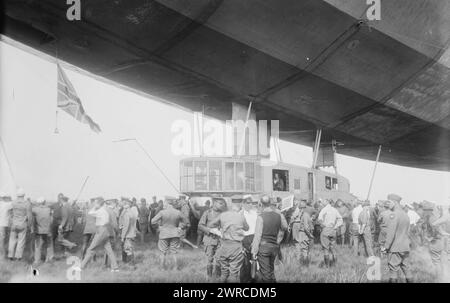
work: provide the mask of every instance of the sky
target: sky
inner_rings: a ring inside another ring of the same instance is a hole
[[[88,126],[79,122],[61,110],[56,118],[57,75],[55,61],[48,57],[38,56],[0,41],[0,165],[0,190],[7,191],[20,185],[31,198],[42,196],[49,200],[54,200],[60,191],[73,199],[77,196],[87,177],[87,182],[79,198],[84,199],[101,195],[107,198],[123,196],[150,197],[154,195],[161,199],[164,195],[176,195],[175,190],[134,141],[114,143],[115,139],[136,138],[159,166],[170,181],[177,186],[179,182],[179,162],[183,157],[172,152],[171,143],[176,134],[171,130],[175,121],[183,120],[194,124],[194,113],[181,109],[103,81],[77,71],[66,64],[62,66],[82,101],[85,110],[102,129],[100,134],[93,133]],[[386,198],[388,193],[397,193],[409,202],[427,200],[442,204],[450,204],[450,173],[411,168],[379,163],[377,169],[370,197],[373,201]],[[367,195],[374,162],[346,156],[337,155],[338,172],[349,180],[351,193],[364,199]],[[282,141],[279,145],[283,162],[310,167],[312,160],[312,148]]]

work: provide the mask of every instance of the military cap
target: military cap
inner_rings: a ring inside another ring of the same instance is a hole
[[[401,197],[395,194],[389,194],[387,197],[388,200],[395,202],[400,203],[400,202],[402,199]]]
[[[39,204],[43,204],[45,202],[45,198],[44,197],[40,197],[35,201]]]

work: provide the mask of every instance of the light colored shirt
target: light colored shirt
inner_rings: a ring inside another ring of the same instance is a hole
[[[419,215],[413,210],[409,209],[411,210],[408,210],[407,214],[409,218],[411,226],[412,225],[416,225],[419,220],[421,219]]]
[[[103,206],[98,209],[93,209],[88,212],[88,214],[94,216],[95,218],[95,225],[98,226],[103,226],[108,224],[109,222],[109,214],[107,210],[106,211],[106,206]]]
[[[8,202],[2,201],[0,203],[0,227],[8,227],[10,224],[10,215],[12,207],[12,202]]]
[[[320,212],[318,218],[319,222],[325,227],[331,228],[335,229],[339,227],[343,224],[343,220],[342,217],[336,208],[335,208],[329,204],[327,204]]]
[[[360,205],[359,205],[353,209],[352,212],[352,222],[355,224],[359,224],[359,216],[363,209],[364,208]]]
[[[244,216],[249,227],[250,228],[246,231],[244,231],[244,234],[245,236],[252,235],[255,233],[256,222],[258,217],[258,214],[256,209],[250,209],[249,211],[243,210],[242,212]]]

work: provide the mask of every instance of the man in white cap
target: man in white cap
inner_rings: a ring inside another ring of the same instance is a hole
[[[10,235],[9,241],[9,245],[8,256],[10,260],[14,260],[21,261],[26,242],[26,237],[27,231],[31,226],[32,222],[32,218],[31,207],[29,202],[25,200],[25,191],[21,188],[17,190],[17,200],[13,202],[12,207],[12,219]]]
[[[47,257],[51,256],[49,252],[51,241],[51,221],[52,215],[50,207],[47,206],[44,198],[41,197],[36,200],[37,205],[32,208],[32,213],[34,221],[34,225],[32,229],[35,234],[35,247],[34,264],[38,266],[41,262],[42,256],[42,248],[45,242],[47,249]]]
[[[6,254],[6,247],[5,243],[7,234],[9,231],[11,215],[12,207],[12,203],[10,198],[7,194],[2,192],[1,194],[0,192],[0,260],[4,258]]]
[[[108,225],[110,221],[110,216],[104,204],[104,200],[101,196],[95,199],[94,206],[88,213],[95,217],[96,232],[86,252],[85,256],[82,261],[80,268],[77,269],[81,270],[84,269],[90,260],[95,254],[95,251],[99,248],[103,248],[111,263],[111,272],[119,272],[118,266],[114,252],[111,245],[110,236],[110,231]]]

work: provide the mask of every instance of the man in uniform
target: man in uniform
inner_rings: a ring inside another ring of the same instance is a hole
[[[139,222],[140,238],[141,244],[145,243],[145,236],[148,232],[149,224],[149,218],[150,212],[148,207],[147,206],[145,198],[140,199],[139,216]]]
[[[178,210],[173,207],[177,202],[176,198],[170,197],[165,197],[165,207],[155,215],[151,222],[153,224],[159,224],[159,236],[158,247],[162,254],[161,259],[161,265],[165,270],[167,266],[167,258],[172,257],[174,266],[176,263],[176,253],[180,246],[180,237],[181,231],[184,227],[185,222],[182,213]]]
[[[307,266],[309,265],[309,254],[311,243],[312,238],[313,240],[313,225],[312,220],[309,214],[305,211],[306,205],[306,201],[301,199],[298,203],[298,207],[295,209],[290,221],[289,225],[292,226],[292,236],[295,242],[297,247],[300,254],[300,261],[302,265]]]
[[[390,214],[387,229],[386,241],[383,247],[381,247],[381,252],[387,252],[388,254],[389,282],[394,282],[398,281],[398,275],[400,270],[404,275],[407,282],[411,281],[407,265],[407,260],[409,256],[410,249],[409,232],[409,218],[400,205],[401,197],[395,194],[389,194],[387,198],[391,204],[391,210],[394,212]]]
[[[378,203],[380,206],[380,212],[378,218],[378,222],[380,229],[380,231],[378,239],[378,247],[384,247],[386,239],[387,233],[387,228],[389,220],[389,218],[392,213],[389,201],[381,200],[379,200]]]
[[[0,193],[0,261],[6,256],[7,252],[7,246],[6,242],[7,236],[9,232],[10,224],[12,209],[12,202],[9,196],[4,193]]]
[[[120,237],[122,244],[122,258],[125,263],[129,262],[134,266],[134,242],[136,235],[136,225],[137,217],[134,211],[132,211],[130,207],[131,205],[131,201],[125,200],[121,214],[119,220]]]
[[[17,200],[13,202],[12,207],[12,220],[10,233],[9,244],[8,256],[10,260],[21,260],[23,255],[24,247],[25,249],[27,231],[31,228],[32,221],[31,204],[24,199],[25,194],[23,189],[18,189],[17,194]]]
[[[212,277],[214,271],[216,277],[219,278],[220,276],[220,266],[217,260],[216,255],[217,250],[220,244],[220,237],[215,234],[210,232],[210,229],[215,227],[211,224],[220,214],[222,212],[226,210],[226,201],[220,198],[212,197],[213,204],[212,208],[205,211],[201,217],[198,225],[198,229],[204,234],[203,241],[205,253],[207,257],[208,261],[207,266],[207,273],[208,277]]]
[[[239,282],[240,276],[240,271],[244,258],[242,243],[244,236],[244,231],[248,231],[249,227],[244,216],[240,211],[241,208],[239,203],[232,203],[231,209],[223,212],[211,222],[211,226],[216,226],[220,228],[220,232],[213,228],[208,231],[211,232],[221,233],[221,245],[217,252],[217,260],[220,265],[221,277],[221,282]]]
[[[337,259],[334,252],[334,246],[336,239],[337,228],[339,228],[343,223],[342,217],[339,213],[336,208],[331,205],[330,201],[326,200],[325,205],[320,212],[318,216],[318,221],[322,227],[322,231],[320,235],[321,244],[324,255],[324,265],[329,268],[335,264]]]
[[[271,199],[265,194],[260,201],[262,208],[261,212],[257,219],[254,239],[252,243],[252,255],[255,260],[257,260],[260,266],[259,274],[257,278],[257,282],[270,282],[275,283],[276,281],[274,270],[275,259],[280,251],[280,246],[278,240],[279,231],[285,231],[289,228],[285,218],[278,209],[274,209],[271,205]]]
[[[33,231],[35,235],[34,265],[36,266],[40,264],[42,256],[42,248],[45,242],[46,245],[47,253],[48,257],[48,252],[50,248],[51,240],[51,223],[52,215],[50,207],[47,206],[44,197],[39,197],[36,202],[36,206],[32,207],[32,213],[34,221]]]

